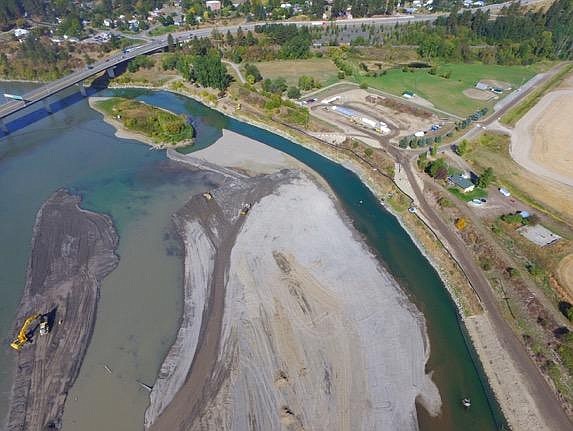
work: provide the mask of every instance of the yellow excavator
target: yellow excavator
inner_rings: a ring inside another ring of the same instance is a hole
[[[48,323],[45,318],[42,314],[34,314],[26,319],[19,332],[16,338],[10,345],[13,349],[18,351],[28,342],[30,341],[28,334],[33,323],[38,319],[40,319],[40,334],[43,335],[47,334],[49,332]]]

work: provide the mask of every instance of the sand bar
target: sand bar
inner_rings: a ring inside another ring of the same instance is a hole
[[[162,386],[180,389],[174,397],[172,391],[156,391],[152,404],[165,406],[162,397],[173,398],[167,407],[151,409],[145,423],[152,429],[279,429],[323,429],[326,422],[329,429],[417,429],[415,401],[420,401],[432,413],[439,413],[441,403],[438,391],[425,371],[429,350],[423,317],[408,300],[397,284],[380,265],[339,210],[329,191],[300,170],[277,171],[286,160],[288,168],[294,159],[242,136],[225,132],[222,143],[188,156],[251,172],[275,172],[251,178],[229,178],[226,185],[212,192],[213,200],[196,196],[176,215],[190,259],[186,259],[186,291],[196,289],[207,294],[185,294],[186,310],[203,310],[200,332],[184,331],[180,345],[197,345],[191,366],[181,357],[181,369],[189,369],[186,383],[179,373]],[[258,149],[277,153],[268,158],[270,164],[264,167]],[[173,349],[166,369],[177,368],[177,349]],[[255,204],[245,217],[238,214],[245,201]],[[229,144],[235,149],[228,160]],[[212,266],[212,277],[204,276]],[[206,305],[194,303],[206,299]]]
[[[24,319],[36,313],[49,314],[48,322],[51,329],[48,335],[39,335],[39,329],[34,329],[33,342],[23,346],[18,355],[9,409],[8,430],[42,431],[48,429],[60,429],[66,397],[77,376],[90,340],[95,322],[100,283],[105,276],[117,266],[119,259],[115,253],[118,241],[111,219],[107,216],[79,209],[80,199],[61,189],[53,194],[42,207],[37,215],[24,293],[18,309],[14,334],[21,325]]]

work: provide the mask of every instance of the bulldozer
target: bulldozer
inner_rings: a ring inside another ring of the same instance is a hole
[[[246,216],[250,210],[253,204],[247,203],[243,205],[241,210],[240,211],[240,215],[242,216]]]
[[[39,319],[40,321],[39,325],[40,335],[45,335],[49,333],[49,328],[47,320],[45,316],[41,314],[34,314],[26,319],[18,333],[17,337],[12,341],[10,345],[14,350],[19,351],[26,343],[31,341],[30,331],[32,325],[35,321]]]

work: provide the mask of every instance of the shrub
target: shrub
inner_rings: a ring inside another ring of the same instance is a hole
[[[292,86],[288,88],[287,93],[287,97],[291,99],[298,99],[301,95],[301,93],[298,87]]]

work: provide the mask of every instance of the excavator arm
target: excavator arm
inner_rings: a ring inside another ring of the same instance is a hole
[[[28,335],[27,335],[29,331],[31,326],[35,321],[42,316],[40,314],[36,314],[27,318],[21,328],[16,338],[10,345],[14,349],[18,351],[29,341]]]

